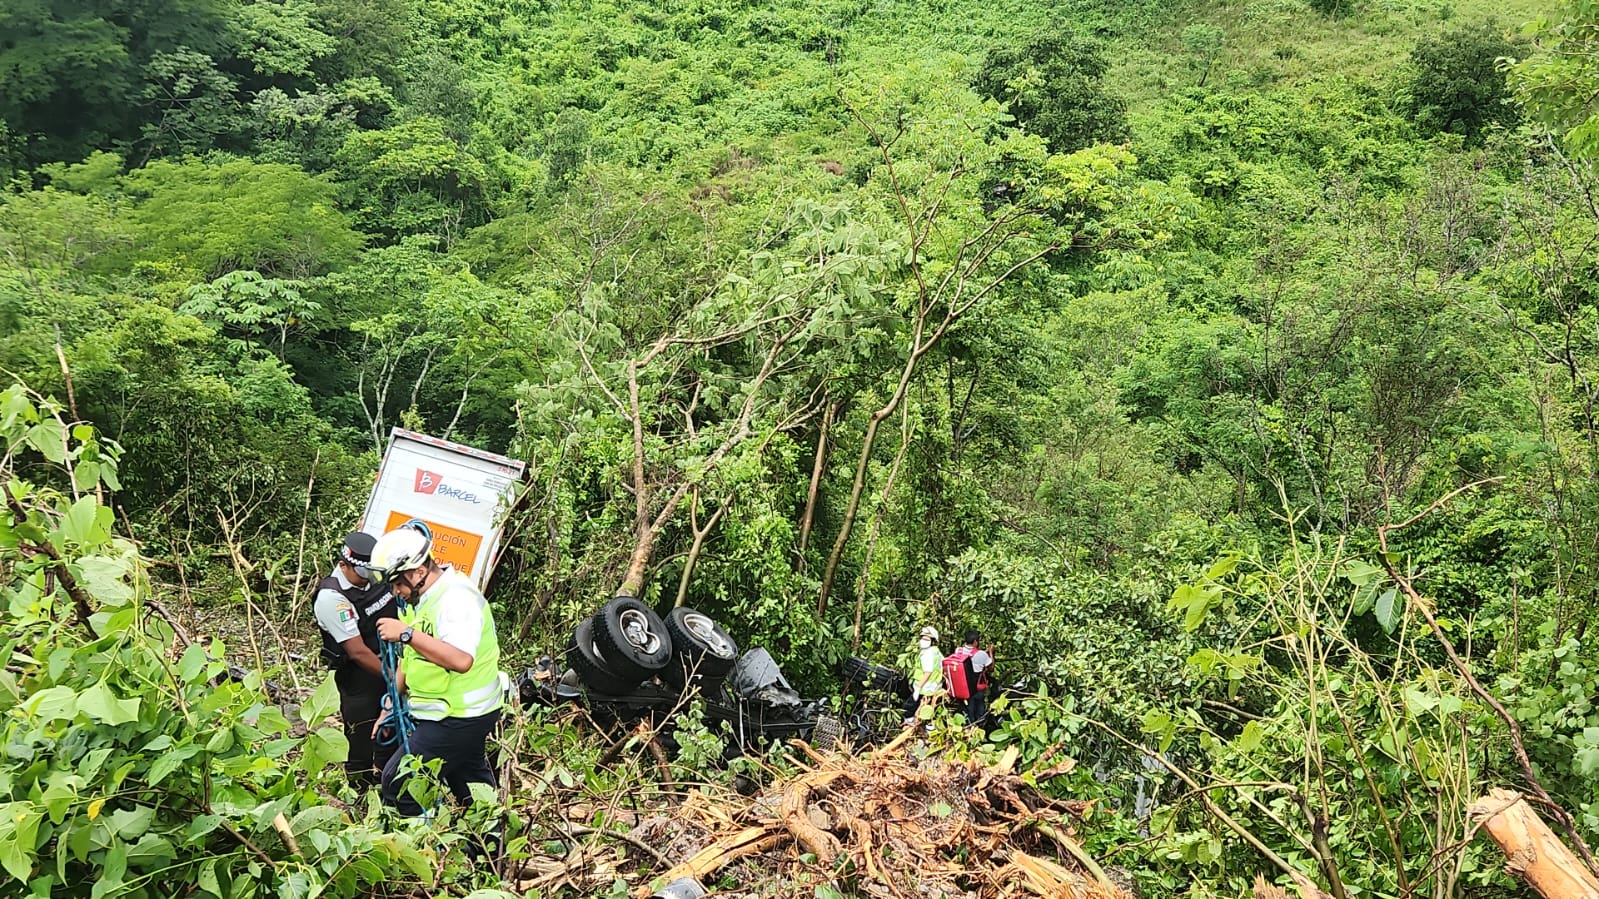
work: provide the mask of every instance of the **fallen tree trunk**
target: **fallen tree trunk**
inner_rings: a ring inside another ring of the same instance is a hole
[[[1599,881],[1580,859],[1555,835],[1519,793],[1506,789],[1495,789],[1469,806],[1468,815],[1473,822],[1481,822],[1483,828],[1505,853],[1507,871],[1524,881],[1546,899],[1599,899]]]

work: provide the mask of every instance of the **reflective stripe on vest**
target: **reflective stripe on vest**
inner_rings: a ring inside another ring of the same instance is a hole
[[[440,720],[447,717],[466,718],[484,715],[501,708],[503,698],[498,669],[499,649],[492,614],[485,599],[466,575],[449,568],[405,617],[407,624],[436,637],[439,612],[446,601],[476,603],[484,623],[470,669],[463,673],[456,673],[426,660],[412,648],[405,654],[405,678],[412,714],[420,720]]]

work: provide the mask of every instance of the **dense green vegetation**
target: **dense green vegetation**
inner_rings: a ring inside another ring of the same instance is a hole
[[[0,765],[0,859],[12,894],[352,894],[380,878],[456,877],[370,812],[336,828],[318,801],[338,735],[298,732],[260,693],[262,671],[217,691],[221,647],[196,648],[146,612],[152,599],[235,607],[309,630],[302,592],[359,510],[389,428],[402,424],[529,460],[491,597],[513,659],[560,649],[572,622],[618,588],[711,611],[819,694],[849,652],[893,662],[922,622],[995,634],[1004,678],[1027,678],[1039,697],[1011,703],[996,739],[1038,758],[1059,743],[1088,763],[1058,788],[1107,800],[1086,838],[1154,895],[1240,895],[1257,872],[1304,871],[1335,896],[1500,895],[1514,888],[1463,825],[1461,807],[1489,784],[1529,785],[1508,723],[1466,682],[1467,671],[1507,706],[1539,781],[1587,840],[1599,837],[1599,648],[1586,639],[1599,587],[1599,114],[1599,12],[1589,0],[1134,2],[478,0],[21,0],[0,17],[0,371],[7,506],[0,529],[10,662],[0,680],[9,755]],[[576,757],[587,751],[537,722],[513,736],[523,750]],[[1159,747],[1177,771],[1145,771],[1128,741]],[[286,853],[271,825],[282,812],[311,851]],[[1219,809],[1272,850],[1275,863],[1218,819]],[[1165,800],[1140,821],[1132,797],[1147,788]]]

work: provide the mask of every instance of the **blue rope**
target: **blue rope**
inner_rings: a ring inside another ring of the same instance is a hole
[[[391,711],[392,733],[379,735],[378,741],[380,745],[388,746],[398,743],[403,755],[410,755],[409,736],[415,725],[410,710],[408,698],[400,692],[398,685],[399,662],[403,654],[403,643],[382,641],[380,648],[380,663],[386,687],[385,703]],[[402,615],[406,604],[396,596],[396,608]]]

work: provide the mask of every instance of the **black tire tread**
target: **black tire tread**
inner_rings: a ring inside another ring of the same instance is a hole
[[[592,619],[596,642],[608,665],[614,673],[625,678],[636,677],[635,683],[649,679],[671,664],[673,657],[673,647],[670,634],[658,614],[638,600],[628,597],[617,597],[595,612]],[[642,662],[632,657],[631,649],[623,635],[611,627],[612,610],[622,603],[636,603],[649,617],[652,630],[656,630],[665,645],[662,652],[657,653],[659,661]]]
[[[841,665],[841,671],[847,687],[857,685],[862,688],[897,694],[903,693],[909,695],[909,679],[903,674],[885,666],[875,664],[865,659],[857,657],[847,657]]]
[[[576,671],[579,679],[585,686],[594,691],[615,695],[625,694],[638,685],[644,678],[632,679],[613,670],[609,660],[594,656],[592,652],[595,643],[592,631],[593,618],[583,620],[574,630],[567,654],[567,664]]]

